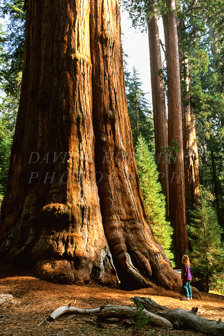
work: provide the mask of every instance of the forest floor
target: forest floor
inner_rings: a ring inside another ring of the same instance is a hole
[[[132,324],[128,326],[118,322],[113,324],[99,323],[97,321],[96,315],[84,315],[66,314],[53,321],[46,321],[48,317],[54,310],[60,306],[65,306],[71,303],[71,306],[82,308],[93,308],[108,304],[121,305],[133,305],[130,298],[136,296],[149,296],[158,303],[173,309],[178,308],[189,310],[196,306],[199,308],[198,315],[211,319],[217,320],[221,317],[224,321],[224,296],[201,293],[201,299],[194,299],[191,301],[181,301],[182,295],[156,287],[131,291],[126,291],[98,286],[83,286],[56,284],[47,282],[34,277],[30,274],[24,274],[18,275],[12,274],[8,274],[0,270],[0,336],[6,335],[17,336],[63,336],[71,335],[82,336],[113,336],[124,335],[129,336],[133,335],[138,336],[157,336],[176,335],[191,336],[195,335],[199,336],[204,334],[191,331],[180,331],[156,327],[149,325],[142,328],[138,328]]]

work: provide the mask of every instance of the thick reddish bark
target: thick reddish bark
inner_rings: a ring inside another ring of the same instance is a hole
[[[95,172],[94,138],[92,116],[92,70],[89,37],[89,2],[57,1],[28,1],[26,29],[26,40],[23,78],[20,105],[12,153],[8,185],[2,208],[1,243],[1,251],[8,258],[25,259],[31,255],[36,262],[36,271],[39,276],[54,280],[54,278],[64,281],[73,281],[77,283],[84,283],[94,278],[103,283],[114,284],[118,283],[103,229]]]
[[[167,210],[167,214],[169,209],[169,184],[168,169],[167,160],[164,154],[164,148],[168,148],[168,131],[166,111],[165,102],[165,92],[164,82],[159,75],[159,70],[162,70],[162,65],[160,47],[160,42],[158,24],[158,16],[156,7],[157,1],[155,0],[150,10],[153,12],[153,16],[149,22],[148,20],[148,34],[149,40],[150,60],[151,82],[152,89],[153,111],[154,126],[155,138],[156,160],[157,166],[158,166],[159,178],[162,187],[162,191],[166,198]]]
[[[85,283],[92,280],[109,285],[118,285],[120,277],[124,288],[131,284],[137,286],[149,286],[151,279],[165,287],[181,290],[180,277],[171,267],[162,249],[155,240],[147,218],[139,184],[131,132],[124,89],[123,65],[120,35],[120,21],[119,6],[117,0],[105,1],[54,1],[41,0],[36,2],[28,1],[26,35],[27,33],[21,100],[12,153],[9,180],[2,210],[2,220],[0,238],[0,253],[4,260],[17,260],[21,262],[25,258],[34,258],[38,275],[49,280],[66,281],[77,283]]]
[[[183,98],[182,108],[183,120],[183,135],[184,155],[185,177],[187,192],[187,201],[192,209],[194,205],[200,197],[200,191],[199,168],[199,160],[195,128],[193,107],[191,103],[191,98],[189,93],[190,87],[189,67],[188,62],[188,57],[184,54],[184,63],[182,63],[184,77],[183,78],[184,82],[185,80],[186,94]]]
[[[109,6],[104,2],[96,2],[96,9],[90,12],[96,14],[91,16],[92,30],[91,43],[93,64],[94,121],[96,140],[96,170],[102,174],[102,180],[98,185],[101,204],[101,209],[106,236],[119,274],[123,281],[128,273],[143,286],[147,285],[148,279],[153,278],[163,286],[176,286],[175,274],[171,269],[162,249],[156,242],[151,229],[149,225],[140,189],[132,139],[124,89],[124,82],[122,52],[120,40],[120,22],[118,5],[116,1],[111,1]],[[101,15],[102,6],[108,15]],[[104,33],[100,30],[104,26]]]
[[[183,146],[182,121],[181,98],[180,71],[177,29],[175,11],[175,0],[167,0],[167,6],[168,10],[166,15],[163,17],[165,37],[166,47],[167,73],[168,77],[168,142],[169,146],[173,146],[173,139],[179,146],[178,153],[174,151],[173,155],[176,157],[176,161],[171,159],[171,163],[169,166],[169,197],[170,205],[169,218],[174,228],[174,234],[176,258],[177,267],[181,265],[181,260],[182,256],[188,248],[186,221],[186,209],[185,192],[184,169]]]

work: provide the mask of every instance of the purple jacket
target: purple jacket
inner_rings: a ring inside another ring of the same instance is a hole
[[[191,281],[192,279],[190,266],[184,265],[182,265],[182,280],[185,281]]]

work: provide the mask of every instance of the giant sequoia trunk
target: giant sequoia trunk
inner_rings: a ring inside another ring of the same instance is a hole
[[[105,238],[96,183],[94,146],[95,142],[92,115],[92,66],[90,49],[89,22],[90,4],[86,1],[28,1],[27,7],[26,37],[24,67],[20,105],[12,151],[8,185],[2,208],[1,241],[1,253],[8,259],[25,260],[32,255],[36,263],[37,274],[48,279],[84,283],[93,277],[103,282],[117,283],[117,278]]]
[[[175,0],[166,0],[168,10],[166,15],[163,17],[165,37],[166,47],[167,73],[168,79],[168,145],[175,148],[170,154],[171,163],[169,165],[169,202],[170,206],[169,210],[169,218],[174,228],[174,233],[176,257],[176,262],[178,266],[180,266],[182,256],[188,248],[186,221],[186,210],[185,191],[184,168],[183,145],[182,122],[181,97],[180,72],[179,55],[176,17],[175,14]]]
[[[83,284],[92,280],[108,285],[118,286],[119,278],[125,288],[129,284],[137,286],[149,286],[152,279],[164,287],[180,290],[181,286],[180,277],[172,268],[160,245],[155,240],[149,225],[140,189],[125,96],[122,54],[120,36],[120,18],[118,1],[78,0],[51,1],[45,0],[33,1],[27,0],[26,38],[24,68],[20,106],[12,152],[7,190],[2,207],[2,219],[0,235],[0,248],[1,260],[22,263],[34,260],[37,274],[41,277],[50,280],[70,282]]]
[[[158,1],[154,0],[151,9],[153,16],[148,22],[148,32],[149,42],[150,58],[151,80],[152,91],[153,109],[154,128],[155,136],[156,162],[158,167],[159,175],[159,180],[161,183],[163,193],[166,197],[167,213],[168,215],[169,207],[169,188],[168,167],[166,158],[164,155],[164,148],[168,148],[168,133],[166,111],[164,90],[165,92],[164,82],[159,75],[159,70],[162,71],[162,65],[160,47],[160,42],[158,24],[158,16],[156,6],[157,2]]]

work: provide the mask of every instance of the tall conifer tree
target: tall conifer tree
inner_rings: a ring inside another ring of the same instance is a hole
[[[136,148],[138,138],[141,133],[146,140],[151,150],[154,146],[153,145],[153,140],[154,136],[153,127],[152,113],[149,108],[149,103],[145,96],[145,94],[142,89],[142,84],[140,80],[139,74],[136,68],[134,66],[132,72],[125,72],[125,83],[127,100],[128,110],[131,126],[133,137],[133,143]]]
[[[166,221],[166,206],[165,197],[161,191],[162,191],[161,185],[158,181],[158,175],[157,166],[154,159],[152,154],[149,151],[148,146],[145,140],[141,134],[138,139],[136,150],[136,157],[138,170],[140,181],[141,188],[148,216],[156,239],[162,245],[167,256],[171,259],[173,259],[173,255],[171,251],[172,236],[173,230],[169,222]]]
[[[186,206],[185,181],[184,170],[183,136],[182,123],[181,96],[180,68],[179,57],[178,37],[177,32],[177,20],[175,12],[175,0],[166,0],[167,12],[163,17],[166,47],[167,74],[168,82],[168,145],[171,146],[174,140],[177,145],[179,150],[174,152],[175,160],[172,159],[169,168],[169,218],[174,229],[174,240],[177,266],[181,266],[181,260],[182,256],[188,248],[187,231]]]

